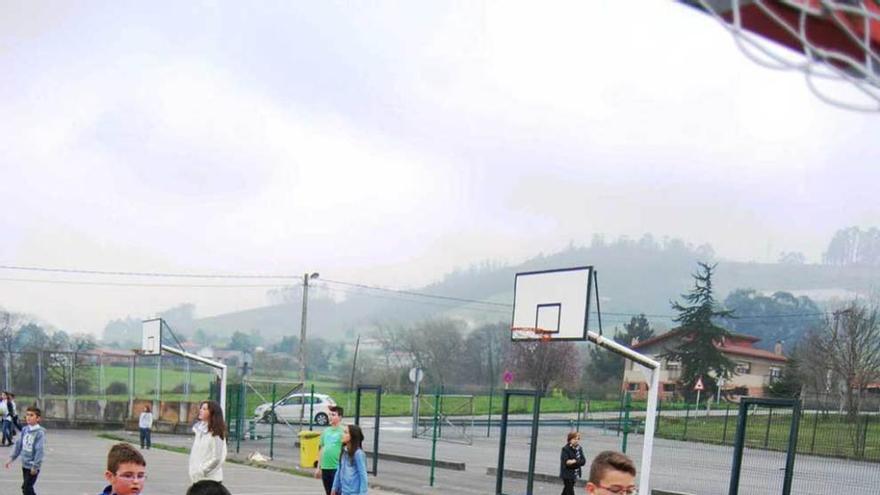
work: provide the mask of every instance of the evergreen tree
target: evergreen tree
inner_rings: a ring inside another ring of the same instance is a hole
[[[672,307],[678,314],[674,321],[678,322],[681,341],[678,347],[666,351],[661,358],[681,362],[682,372],[680,383],[689,394],[700,377],[705,387],[704,395],[708,396],[715,390],[717,378],[728,378],[734,374],[735,363],[724,355],[718,348],[731,334],[728,330],[714,323],[712,319],[732,317],[733,312],[719,308],[713,295],[712,276],[715,266],[700,262],[698,273],[694,274],[694,288],[687,294],[682,295],[684,303],[672,302]]]

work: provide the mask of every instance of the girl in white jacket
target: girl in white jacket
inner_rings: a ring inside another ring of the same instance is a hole
[[[193,429],[195,436],[189,459],[189,475],[193,483],[206,479],[222,482],[223,478],[222,465],[226,458],[227,448],[225,440],[226,428],[222,411],[217,403],[213,401],[205,401],[200,404],[198,416],[199,421],[194,425]]]

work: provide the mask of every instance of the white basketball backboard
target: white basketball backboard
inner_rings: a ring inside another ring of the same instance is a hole
[[[517,273],[515,278],[512,327],[512,340],[586,340],[590,298],[593,278],[593,266],[580,267]]]
[[[153,319],[149,320],[143,321],[143,338],[141,351],[143,355],[157,355],[161,354],[162,342],[162,319]]]

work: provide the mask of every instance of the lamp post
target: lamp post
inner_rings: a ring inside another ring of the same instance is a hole
[[[309,287],[309,280],[313,280],[319,278],[319,273],[314,272],[310,274],[306,272],[303,276],[303,296],[302,309],[301,330],[299,350],[300,372],[301,382],[305,388],[307,366],[306,363],[306,342],[307,320],[308,291]]]

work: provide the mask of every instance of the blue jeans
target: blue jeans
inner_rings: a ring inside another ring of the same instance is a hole
[[[147,448],[147,449],[151,448],[151,430],[148,428],[139,428],[140,434],[140,444],[141,448]]]
[[[12,436],[12,421],[8,420],[2,420],[2,442],[5,446],[7,443],[11,445],[13,443]]]
[[[23,475],[23,479],[22,490],[23,495],[36,495],[34,490],[34,486],[37,480],[39,474],[38,470],[36,474],[31,474],[30,469],[28,468],[22,468]]]

